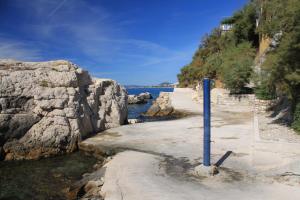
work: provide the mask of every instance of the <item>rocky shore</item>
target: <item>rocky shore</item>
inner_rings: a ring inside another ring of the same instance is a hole
[[[195,175],[196,166],[202,163],[203,147],[203,105],[192,100],[193,90],[186,88],[176,88],[173,93],[163,94],[164,98],[160,98],[157,103],[164,99],[163,104],[167,105],[171,104],[175,111],[183,111],[194,114],[188,117],[175,120],[140,123],[114,128],[82,141],[79,146],[84,150],[88,149],[92,154],[107,153],[114,156],[103,167],[105,171],[103,185],[94,187],[95,194],[105,199],[113,199],[117,200],[126,199],[134,200],[147,199],[204,199],[208,197],[212,199],[238,199],[242,196],[251,199],[287,199],[300,194],[299,185],[299,176],[300,144],[280,141],[264,141],[256,130],[257,124],[262,121],[255,122],[253,114],[253,105],[243,103],[239,104],[234,100],[233,104],[212,104],[212,147],[211,162],[218,166],[219,174],[209,177]],[[226,159],[220,162],[228,154],[230,154]]]
[[[146,113],[145,115],[148,116],[164,116],[171,115],[174,111],[174,109],[171,103],[170,94],[169,92],[161,92],[159,96],[153,103],[153,104]]]
[[[22,62],[11,60],[0,60],[0,150],[1,158],[6,160],[19,159],[36,159],[71,152],[77,149],[78,144],[82,139],[100,131],[127,123],[127,94],[124,88],[119,85],[113,80],[92,78],[88,73],[72,63],[64,60],[44,62]]]
[[[148,102],[148,100],[153,98],[151,94],[148,92],[144,92],[146,93],[141,93],[137,95],[128,95],[128,104],[144,104]]]

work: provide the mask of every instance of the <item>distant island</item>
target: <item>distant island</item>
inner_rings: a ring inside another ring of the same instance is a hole
[[[177,84],[178,83],[163,82],[157,85],[125,85],[125,88],[128,88],[126,89],[131,88],[174,88]]]

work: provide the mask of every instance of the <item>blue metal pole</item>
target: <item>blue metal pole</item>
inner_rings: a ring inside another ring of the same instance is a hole
[[[210,159],[211,149],[210,145],[211,141],[211,123],[210,125],[211,119],[210,100],[210,79],[206,78],[204,78],[203,82],[203,86],[204,110],[204,137],[203,143],[204,141],[203,148],[203,165],[206,166],[210,166]]]

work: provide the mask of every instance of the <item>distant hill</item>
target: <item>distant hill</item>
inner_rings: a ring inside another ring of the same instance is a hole
[[[173,87],[173,84],[169,82],[164,82],[162,83],[161,83],[157,86],[164,87]]]
[[[143,88],[147,86],[135,85],[126,85],[124,86],[126,89],[131,88]]]
[[[162,83],[161,83],[157,85],[125,85],[125,88],[129,89],[130,88],[152,88],[167,87],[174,87],[174,84],[173,84],[169,82],[164,82]]]

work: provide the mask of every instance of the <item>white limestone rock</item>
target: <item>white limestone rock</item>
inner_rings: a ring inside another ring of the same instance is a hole
[[[0,150],[3,158],[7,160],[16,159],[35,159],[73,151],[77,148],[77,144],[82,138],[106,129],[118,126],[127,122],[127,94],[125,89],[112,80],[91,78],[88,73],[72,63],[63,60],[44,62],[22,62],[10,60],[0,60]]]
[[[146,93],[141,93],[137,95],[128,95],[128,104],[144,104],[148,102],[148,100],[153,98],[151,94],[148,92],[144,92]]]
[[[171,115],[174,111],[174,109],[171,103],[170,94],[169,92],[160,92],[159,97],[154,101],[152,105],[148,110],[145,115],[148,116],[166,116]]]

